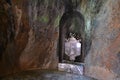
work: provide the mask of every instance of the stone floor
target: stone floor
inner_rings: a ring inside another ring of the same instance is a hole
[[[80,63],[75,64],[65,63],[59,63],[58,66],[58,70],[61,71],[70,72],[71,73],[83,75],[84,73],[84,65]]]
[[[1,77],[0,80],[95,80],[97,79],[90,78],[85,76],[73,74],[59,71],[57,71],[51,70],[53,71],[47,70],[28,70],[30,71],[26,71],[12,75],[7,76],[5,77]]]

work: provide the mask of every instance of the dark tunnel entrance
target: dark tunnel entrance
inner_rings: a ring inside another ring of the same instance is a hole
[[[85,56],[84,49],[84,29],[85,25],[84,18],[81,13],[77,11],[72,11],[74,12],[64,13],[60,21],[59,28],[59,62],[82,62],[83,64]]]
[[[6,0],[7,3],[11,5],[12,5],[12,4],[11,0]]]

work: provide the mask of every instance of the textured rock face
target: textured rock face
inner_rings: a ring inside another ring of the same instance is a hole
[[[28,14],[30,27],[31,29],[29,33],[29,39],[27,44],[26,47],[21,54],[20,60],[20,64],[22,68],[27,68],[25,69],[32,68],[40,68],[44,69],[49,68],[57,68],[57,56],[56,51],[57,45],[58,33],[57,29],[58,25],[56,19],[57,18],[59,19],[60,14],[59,13],[57,10],[59,10],[58,6],[55,1],[50,1],[52,2],[47,1],[35,0],[36,1],[30,0],[28,3]]]
[[[12,73],[23,70],[30,69],[34,69],[38,68],[43,69],[56,69],[58,60],[57,57],[56,52],[58,37],[58,27],[59,21],[63,13],[64,7],[62,2],[61,1],[63,0],[12,0],[12,6],[3,0],[0,0],[0,75],[3,75]],[[119,80],[120,78],[120,24],[120,0],[80,0],[80,5],[78,5],[78,9],[77,10],[81,12],[84,16],[85,20],[85,31],[83,31],[85,35],[84,39],[85,45],[85,55],[86,53],[85,62],[85,73],[86,75],[94,77],[101,80]]]
[[[85,61],[86,65],[86,75],[88,75],[96,78],[102,80],[119,80],[120,78],[120,46],[120,14],[120,0],[115,0],[117,1],[112,0],[108,0],[102,7],[100,10],[100,11],[96,16],[94,20],[95,25],[94,23],[92,26],[94,27],[94,31],[92,37],[92,44],[89,53],[86,57]]]
[[[23,14],[22,16],[22,10],[12,6],[8,3],[3,0],[0,1],[1,7],[2,8],[4,9],[1,9],[1,16],[0,14],[1,19],[0,23],[1,23],[0,35],[1,41],[0,43],[2,47],[0,51],[3,51],[1,52],[0,53],[1,54],[0,61],[0,75],[2,75],[10,73],[15,72],[20,69],[19,64],[19,58],[21,54],[22,50],[24,50],[25,47],[27,43],[29,35],[28,37],[28,35],[29,29],[27,21],[24,16]]]
[[[58,11],[62,11],[62,8],[57,5],[58,1],[55,0],[51,1],[48,0],[48,1],[45,0],[41,2],[41,0],[17,0],[12,0],[12,5],[11,5],[3,0],[1,0],[0,3],[0,10],[1,8],[0,15],[1,20],[0,23],[1,24],[0,31],[0,75],[10,74],[15,72],[23,70],[36,68],[45,69],[56,69],[57,67],[58,60],[56,51],[57,46],[58,32],[59,17],[61,16],[62,12],[61,13]]]

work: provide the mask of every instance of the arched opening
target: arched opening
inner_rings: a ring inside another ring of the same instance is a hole
[[[84,31],[85,25],[84,18],[80,12],[76,11],[71,11],[73,12],[65,12],[62,17],[60,21],[59,28],[59,62],[67,62],[65,61],[72,62],[84,62],[85,55],[84,51],[85,53],[84,49],[85,51],[84,46]]]

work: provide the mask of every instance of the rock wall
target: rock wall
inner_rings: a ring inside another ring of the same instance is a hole
[[[58,61],[56,50],[57,52],[57,42],[59,33],[58,32],[58,28],[60,16],[62,15],[63,9],[62,7],[59,7],[59,5],[63,5],[60,1],[52,0],[53,1],[47,0],[49,1],[44,0],[40,1],[42,0],[10,0],[12,4],[12,5],[8,3],[4,0],[1,0],[0,3],[0,19],[1,17],[0,23],[1,27],[0,28],[0,75],[4,75],[13,73],[18,72],[22,70],[37,69],[35,68],[44,69],[57,69],[57,65]]]
[[[90,25],[93,27],[93,32],[91,38],[92,42],[89,52],[88,50],[88,54],[85,59],[85,74],[92,77],[96,78],[100,80],[119,80],[120,78],[120,52],[119,54],[120,46],[120,42],[119,44],[120,38],[120,0],[115,0],[117,1],[111,0],[106,0],[106,1],[101,7],[99,12],[95,14],[92,20],[93,20],[93,24]]]
[[[64,8],[62,0],[14,0],[10,3],[5,2],[5,0],[0,0],[0,26],[1,24],[0,31],[0,75],[10,74],[16,72],[23,70],[34,69],[38,68],[41,69],[55,69],[57,68],[58,58],[56,53],[57,49],[57,43],[59,35],[58,31],[58,27],[60,19],[64,11]],[[79,4],[77,10],[82,13],[85,19],[85,31],[83,31],[85,35],[85,56],[86,54],[85,61],[85,74],[92,77],[96,78],[100,80],[119,80],[120,78],[120,42],[119,44],[120,38],[120,0],[79,0],[77,3]]]

